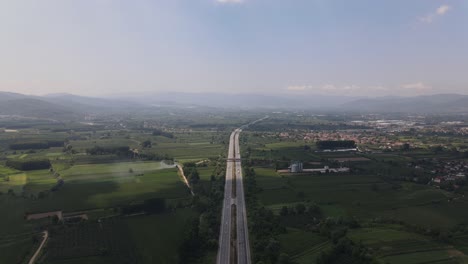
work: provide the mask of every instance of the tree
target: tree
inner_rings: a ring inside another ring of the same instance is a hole
[[[189,174],[188,178],[189,178],[190,183],[194,184],[198,183],[198,182],[200,179],[200,177],[197,169],[195,168],[197,167],[192,167]]]
[[[305,196],[304,192],[300,191],[301,192],[298,192],[297,196],[299,197],[297,198],[301,198],[299,199],[304,200]]]
[[[52,223],[54,224],[58,224],[60,219],[59,219],[57,215],[54,215],[52,218]]]
[[[439,153],[444,151],[442,150],[444,150],[442,146],[438,145],[439,146],[433,147],[431,150],[435,153]]]
[[[409,143],[405,143],[403,144],[401,149],[404,151],[406,151],[410,150],[410,144]]]
[[[298,214],[300,215],[305,213],[306,209],[305,205],[302,203],[298,203],[300,204],[296,204],[295,208],[297,213]]]
[[[46,194],[45,193],[41,191],[41,192],[38,193],[38,198],[41,199],[45,198],[46,196]]]
[[[283,206],[281,209],[280,214],[281,216],[285,216],[289,214],[289,211],[287,206]]]
[[[322,215],[322,211],[321,209],[317,204],[313,203],[309,205],[307,211],[308,214],[315,217],[321,217]]]
[[[269,259],[271,263],[276,263],[278,259],[279,255],[280,245],[279,241],[276,240],[272,238],[273,239],[270,239],[266,247],[265,246],[265,251],[267,255],[266,257]]]
[[[152,142],[149,140],[145,140],[147,141],[143,141],[141,144],[143,148],[151,148],[152,146]]]
[[[285,253],[281,253],[279,257],[279,264],[291,264],[293,263],[289,255]]]
[[[10,159],[5,162],[6,166],[19,170],[33,170],[48,169],[52,166],[51,165],[50,161],[47,159],[38,159],[24,160],[14,159]]]
[[[348,148],[354,148],[357,146],[356,145],[355,141],[349,140],[339,140],[337,141],[329,140],[327,141],[318,141],[316,144],[319,149],[329,149]]]
[[[166,204],[165,199],[159,198],[153,198],[144,201],[144,211],[147,213],[151,214],[156,213],[161,213],[165,211],[166,209]]]

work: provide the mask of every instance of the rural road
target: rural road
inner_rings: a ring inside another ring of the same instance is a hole
[[[28,263],[29,264],[34,264],[41,251],[47,240],[49,235],[48,231],[47,230],[43,232],[43,239],[39,247],[34,254]]]
[[[222,214],[218,252],[217,259],[217,264],[233,264],[237,259],[237,264],[250,264],[251,261],[247,215],[245,204],[245,200],[241,162],[239,138],[242,129],[250,125],[268,118],[267,116],[235,130],[230,134],[229,146],[227,160],[226,177],[224,195]],[[235,223],[231,223],[232,219],[232,215],[233,205],[235,205],[235,214],[236,216]],[[231,230],[235,230],[236,234],[235,239],[236,243],[231,244],[232,238]],[[238,254],[235,257],[230,254],[235,252]],[[233,193],[233,185],[235,185],[235,193]]]

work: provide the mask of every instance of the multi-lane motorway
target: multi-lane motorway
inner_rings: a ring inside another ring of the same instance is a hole
[[[235,144],[235,162],[236,184],[236,204],[237,242],[237,262],[244,264],[250,264],[251,262],[250,253],[249,236],[247,224],[247,216],[245,202],[245,198],[243,184],[243,178],[241,164],[241,160],[239,144],[239,135],[241,131],[239,128],[235,134],[234,138]]]
[[[233,131],[230,137],[227,161],[226,176],[223,205],[218,252],[217,259],[217,264],[251,264],[249,237],[245,200],[241,162],[239,136],[243,128],[249,126],[247,125]],[[268,118],[267,116],[259,120],[253,122],[249,124],[250,125]],[[235,221],[233,221],[233,212],[235,212]],[[231,231],[235,231],[234,235]]]
[[[232,216],[231,214],[233,202],[232,195],[232,187],[234,179],[233,176],[233,168],[234,164],[231,160],[235,160],[234,154],[235,138],[235,132],[233,132],[230,137],[228,152],[227,166],[226,170],[225,189],[223,204],[221,223],[220,233],[218,254],[217,259],[217,264],[229,264],[231,261],[231,228],[232,230],[231,221]]]

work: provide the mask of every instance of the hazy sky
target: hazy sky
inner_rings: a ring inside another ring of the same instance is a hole
[[[0,90],[36,94],[64,92],[88,95],[150,91],[170,91],[193,92],[211,91],[238,93],[320,93],[354,95],[408,95],[453,92],[468,94],[468,1],[462,0],[266,0],[0,0]]]

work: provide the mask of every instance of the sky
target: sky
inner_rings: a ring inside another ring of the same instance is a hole
[[[379,96],[390,95],[407,96],[442,93],[457,93],[468,94],[468,0],[390,0],[386,1],[362,0],[107,0],[0,0],[0,90],[30,94],[69,93],[94,96],[99,95],[158,92],[201,92],[312,95],[319,94],[365,96]]]

